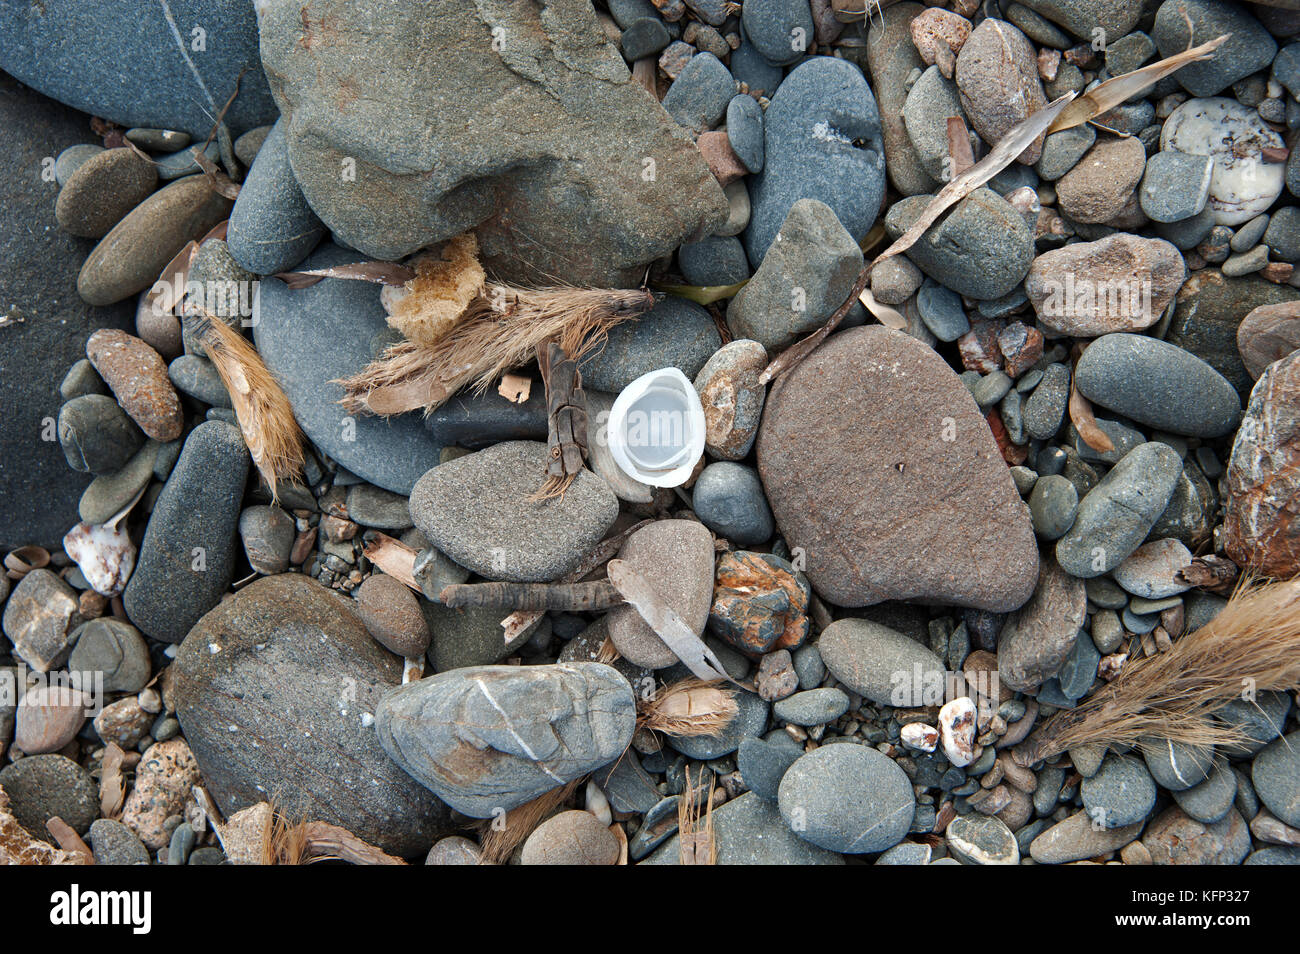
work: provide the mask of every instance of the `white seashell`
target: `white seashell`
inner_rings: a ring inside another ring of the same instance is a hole
[[[923,723],[909,723],[900,729],[900,738],[904,745],[913,750],[927,753],[935,751],[939,741],[939,732],[934,728]]]
[[[954,767],[963,767],[972,763],[976,757],[975,749],[977,710],[973,701],[968,697],[960,697],[945,704],[940,710],[938,719],[940,736],[945,754]]]
[[[137,550],[125,530],[109,524],[98,525],[83,523],[78,524],[67,533],[63,540],[64,550],[78,566],[94,591],[108,597],[117,596],[123,591],[135,565]]]
[[[1285,163],[1264,161],[1262,154],[1264,147],[1284,148],[1283,138],[1262,120],[1256,111],[1224,96],[1188,100],[1171,113],[1163,127],[1160,143],[1162,150],[1212,157],[1213,165],[1208,202],[1217,224],[1233,226],[1243,223],[1268,209],[1281,193],[1284,183]]]

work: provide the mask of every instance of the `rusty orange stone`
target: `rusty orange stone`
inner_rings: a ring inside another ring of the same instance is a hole
[[[808,605],[811,591],[808,582],[791,564],[773,554],[744,551],[722,554],[716,567],[714,598],[708,625],[711,631],[742,652],[755,657],[780,649],[794,649],[801,645],[809,635]]]

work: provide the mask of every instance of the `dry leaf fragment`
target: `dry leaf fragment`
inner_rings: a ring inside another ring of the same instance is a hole
[[[521,404],[526,403],[530,396],[532,380],[528,377],[511,373],[502,376],[497,392],[508,401],[512,403]]]
[[[396,263],[377,261],[371,261],[281,273],[273,276],[283,281],[292,289],[296,289],[313,285],[325,278],[360,280],[391,286],[402,286],[416,277],[416,270]]]
[[[106,747],[101,764],[100,787],[100,812],[103,817],[109,819],[116,819],[120,817],[126,794],[126,784],[123,776],[124,752],[116,743],[110,742]]]
[[[961,116],[949,116],[946,121],[946,129],[952,174],[955,176],[963,173],[974,165],[974,158],[969,131],[964,120]]]
[[[197,147],[193,147],[189,150],[196,164],[202,171],[212,191],[224,197],[232,200],[237,199],[241,189],[240,185],[236,183]]]
[[[1081,438],[1090,448],[1099,453],[1108,453],[1114,449],[1113,442],[1099,426],[1094,415],[1091,404],[1078,390],[1072,380],[1068,403],[1069,416]]]
[[[701,286],[653,283],[654,289],[687,299],[703,306],[707,306],[721,300],[733,297],[746,285],[749,279],[728,286]]]
[[[877,301],[869,288],[864,288],[857,298],[881,324],[893,330],[904,330],[907,325],[907,320],[901,313],[894,308]]]
[[[610,581],[683,664],[698,678],[705,681],[724,680],[740,685],[728,675],[719,659],[668,604],[643,576],[631,569],[624,560],[611,560],[607,568]]]
[[[1209,58],[1232,34],[1225,34],[1213,40],[1108,80],[1081,95],[1057,116],[1047,131],[1053,133],[1078,126],[1122,104],[1187,64]]]
[[[396,539],[376,531],[364,550],[364,555],[384,573],[395,578],[419,594],[423,591],[413,577],[413,567],[418,551]]]

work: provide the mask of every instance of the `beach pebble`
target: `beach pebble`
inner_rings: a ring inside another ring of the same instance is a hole
[[[184,422],[179,400],[168,376],[167,366],[159,354],[142,340],[117,329],[102,329],[93,333],[86,343],[87,357],[114,394],[121,406],[149,437],[164,443],[181,436]]]
[[[757,474],[751,467],[729,461],[720,461],[708,465],[702,472],[693,487],[692,498],[695,511],[704,525],[722,537],[742,547],[763,543],[771,537],[774,531],[772,514],[763,493],[763,486]]]
[[[17,707],[13,740],[13,744],[29,756],[58,752],[74,739],[86,720],[88,710],[93,704],[89,695],[69,685],[38,685],[24,693]],[[92,686],[93,682],[88,679],[84,685]]]
[[[1166,120],[1161,133],[1160,149],[1201,156],[1209,156],[1213,161],[1208,203],[1218,224],[1232,226],[1246,222],[1268,209],[1282,192],[1285,170],[1281,163],[1263,160],[1262,149],[1283,147],[1282,137],[1263,121],[1256,112],[1231,99],[1214,97],[1206,99],[1191,99],[1179,106]]]
[[[737,339],[726,344],[711,357],[695,378],[694,385],[703,405],[705,420],[705,447],[710,456],[726,460],[739,460],[748,455],[756,436],[766,395],[766,387],[758,384],[757,379],[770,360],[766,349],[755,340]]]
[[[1190,788],[1173,792],[1173,797],[1178,806],[1193,819],[1207,825],[1215,824],[1224,818],[1233,805],[1238,791],[1237,778],[1226,759],[1216,759],[1213,769],[1206,780]]]
[[[1256,792],[1263,803],[1276,817],[1289,826],[1300,828],[1300,733],[1294,732],[1273,742],[1256,756],[1253,763],[1251,778]]]
[[[901,707],[935,704],[943,697],[944,662],[925,646],[903,634],[880,624],[863,619],[846,618],[834,621],[821,633],[816,646],[827,669],[841,683],[854,692],[882,705]]]
[[[1088,859],[1119,849],[1135,840],[1142,831],[1142,823],[1112,829],[1094,825],[1086,810],[1071,815],[1047,829],[1032,840],[1029,851],[1032,858],[1040,864],[1061,864]]]
[[[391,576],[376,574],[366,579],[354,593],[362,621],[370,633],[381,645],[400,656],[414,659],[423,656],[429,646],[430,634],[416,596],[403,584]]]
[[[644,374],[667,367],[677,367],[687,378],[694,379],[707,361],[722,345],[721,337],[711,316],[705,309],[689,300],[669,295],[637,320],[622,323],[610,329],[605,345],[580,364],[584,388],[616,394]]]
[[[459,564],[490,579],[523,582],[547,582],[570,571],[603,536],[618,514],[617,499],[603,480],[588,471],[581,472],[562,499],[540,501],[533,498],[544,472],[547,455],[546,444],[510,440],[430,469],[417,484],[410,497],[410,513],[416,527],[428,537],[431,543]]]
[[[620,847],[618,839],[591,812],[574,810],[562,812],[553,816],[534,829],[523,844],[520,859],[521,865],[613,865],[618,862]]]
[[[260,574],[271,575],[285,572],[289,565],[291,551],[296,535],[294,520],[280,506],[255,505],[245,509],[239,516],[239,531],[245,554],[251,567]]]
[[[746,35],[755,48],[768,62],[778,65],[787,65],[800,59],[813,42],[814,24],[809,4],[804,0],[751,0],[742,10],[742,21]]]
[[[916,800],[906,775],[892,760],[873,749],[861,745],[844,744],[824,746],[799,758],[782,777],[778,798],[781,814],[792,831],[803,839],[824,848],[848,854],[882,852],[900,842],[910,828],[916,808]]]
[[[970,34],[957,57],[954,77],[972,127],[986,142],[996,143],[1013,127],[1047,104],[1038,71],[1034,46],[1021,31],[1008,22],[990,18],[982,21]],[[1026,166],[1037,162],[1041,155],[1042,139],[1041,134],[1018,157]]]
[[[1172,76],[1195,97],[1214,96],[1239,80],[1269,66],[1277,50],[1277,43],[1261,23],[1244,8],[1211,0],[1180,0],[1178,4],[1162,3],[1157,11],[1151,33],[1162,57],[1172,56],[1190,47],[1202,44],[1226,34],[1230,38],[1217,49],[1212,57],[1185,65]]]
[[[102,145],[90,143],[82,143],[69,146],[57,155],[54,171],[56,181],[60,187],[64,185],[80,167],[92,158],[105,151]]]
[[[677,123],[697,133],[716,126],[725,114],[729,103],[736,93],[736,82],[725,66],[711,53],[700,53],[693,56],[675,79],[662,100],[662,106]]]
[[[1132,757],[1111,755],[1104,759],[1098,772],[1083,780],[1080,786],[1081,798],[1091,820],[1096,824],[1108,829],[1123,828],[1140,822],[1148,816],[1155,805],[1157,794],[1156,786],[1151,774],[1140,760]]]
[[[462,668],[423,679],[390,692],[378,706],[375,725],[379,740],[392,759],[450,806],[472,817],[490,818],[495,811],[513,808],[619,757],[630,742],[635,726],[635,699],[630,685],[611,667],[597,663],[570,663],[551,666]]]
[[[798,692],[774,703],[773,708],[774,717],[785,722],[803,726],[813,726],[829,724],[847,712],[849,707],[849,698],[842,690],[828,687]]]
[[[470,839],[459,835],[451,835],[439,840],[430,848],[425,860],[425,865],[477,865],[481,863],[482,854],[480,846]]]
[[[44,823],[53,817],[59,817],[80,835],[85,835],[99,812],[98,786],[88,773],[71,759],[55,754],[43,754],[22,758],[0,769],[0,789],[4,790],[9,802],[9,812],[27,832],[37,840],[54,843]]]
[[[63,184],[55,208],[56,220],[63,229],[73,235],[86,238],[100,238],[106,234],[133,209],[153,192],[158,180],[154,165],[133,150],[124,147],[100,151],[82,162]]]
[[[1107,138],[1096,143],[1073,168],[1055,183],[1060,211],[1074,221],[1082,223],[1101,223],[1109,221],[1121,213],[1141,179],[1145,168],[1146,156],[1141,143],[1135,138]]]
[[[62,666],[72,648],[71,634],[81,622],[76,592],[56,574],[45,568],[38,568],[29,572],[14,586],[4,607],[3,630],[13,646],[13,653],[34,670],[44,673]]]
[[[134,785],[123,807],[122,822],[136,834],[147,848],[156,851],[169,843],[171,833],[166,826],[167,818],[182,813],[186,802],[192,797],[191,788],[200,782],[199,766],[185,739],[177,738],[150,746],[143,754],[136,768]]]
[[[68,466],[81,473],[108,474],[120,470],[145,442],[145,436],[118,403],[112,398],[95,393],[74,398],[63,405],[58,414],[57,434]]]
[[[733,97],[728,105],[726,115],[726,129],[731,148],[749,173],[761,173],[764,163],[764,129],[762,108],[752,96],[742,94]]]
[[[1213,766],[1213,749],[1167,739],[1147,738],[1142,740],[1142,755],[1148,768],[1158,784],[1171,792],[1187,789],[1204,781],[1208,776]]]
[[[1219,822],[1207,825],[1188,816],[1181,808],[1171,807],[1160,814],[1148,825],[1142,840],[1156,865],[1238,865],[1251,851],[1250,833],[1245,821],[1235,809],[1229,811]]]
[[[97,865],[127,865],[150,864],[149,851],[131,829],[119,821],[105,818],[98,818],[90,825],[88,839]]]
[[[1148,599],[1163,599],[1186,591],[1189,587],[1175,579],[1176,574],[1190,565],[1192,561],[1192,553],[1180,541],[1173,539],[1157,539],[1142,545],[1114,569],[1112,576],[1128,593]]]
[[[975,759],[975,741],[977,733],[977,711],[974,702],[968,697],[963,696],[948,702],[938,712],[940,739],[945,754],[952,765],[959,768],[971,764]]]
[[[737,751],[737,767],[749,789],[761,798],[771,802],[777,802],[780,782],[789,767],[804,753],[802,747],[785,732],[775,732],[768,738],[750,737],[743,739]]]
[[[997,642],[998,672],[1006,687],[1020,691],[1031,691],[1057,673],[1070,655],[1086,616],[1086,595],[1082,581],[1064,570],[1053,560],[1044,558],[1038,582],[1030,602],[1007,618]]]
[[[997,817],[974,813],[954,818],[945,831],[947,844],[952,854],[965,864],[978,865],[1017,865],[1020,861],[1020,850],[1014,835],[1005,823]]]
[[[147,645],[139,630],[124,621],[109,617],[84,622],[73,634],[76,643],[68,662],[68,671],[78,673],[102,673],[104,691],[135,693],[143,689],[150,678],[152,666]]]

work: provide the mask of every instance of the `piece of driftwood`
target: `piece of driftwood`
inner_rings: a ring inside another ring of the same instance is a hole
[[[413,576],[413,567],[418,551],[396,539],[376,531],[364,548],[364,555],[376,566],[386,574],[393,577],[407,586],[418,594],[423,592]]]
[[[1177,572],[1174,577],[1176,581],[1198,588],[1221,594],[1230,593],[1236,585],[1240,575],[1240,568],[1232,561],[1224,557],[1212,554],[1193,559],[1190,565]]]
[[[439,595],[441,602],[449,608],[505,608],[517,610],[587,612],[605,610],[625,602],[616,589],[608,581],[598,580],[589,582],[541,584],[498,582],[455,584],[446,586]]]
[[[561,497],[584,468],[587,451],[587,409],[577,362],[567,354],[558,342],[552,341],[538,348],[539,366],[546,391],[548,410],[548,453],[545,482],[537,495],[541,498]]]
[[[557,581],[563,583],[577,582],[615,556],[632,533],[651,522],[650,520],[642,520],[622,531],[602,541],[585,556],[574,570]],[[508,645],[515,641],[524,631],[541,617],[544,611],[532,610],[519,610],[502,620],[504,643]]]

